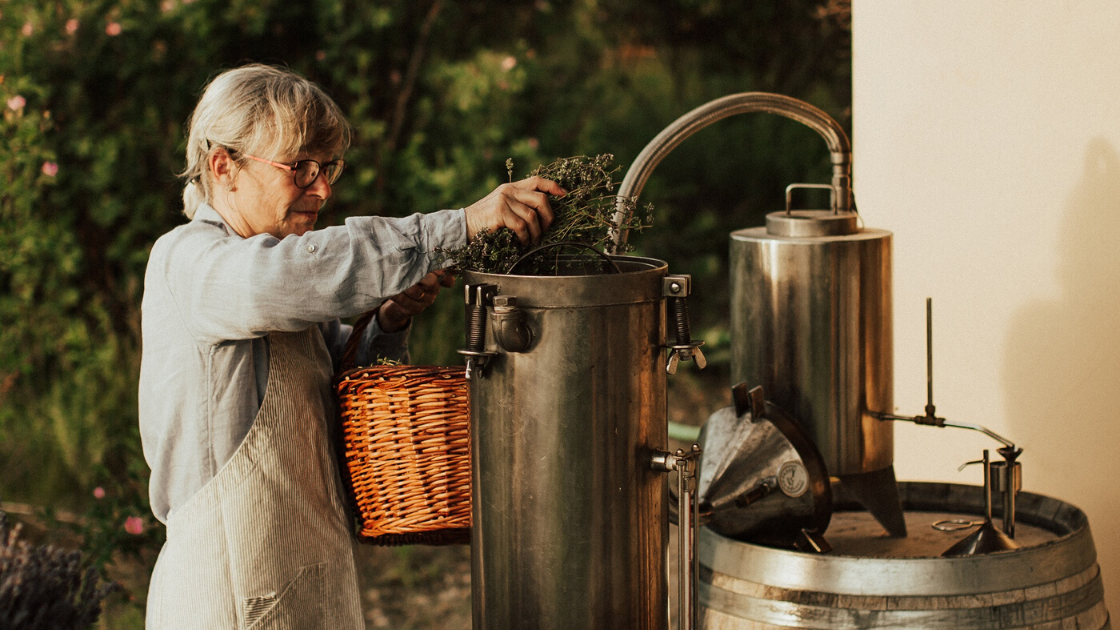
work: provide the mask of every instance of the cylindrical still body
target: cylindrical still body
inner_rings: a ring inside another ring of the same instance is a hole
[[[868,412],[893,410],[893,366],[891,292],[891,235],[888,231],[858,228],[854,214],[842,222],[826,211],[804,211],[800,214],[775,213],[768,216],[768,226],[732,232],[730,245],[732,381],[764,386],[768,398],[802,422],[819,449],[830,474],[844,476],[881,470],[893,465],[893,431],[891,423],[878,420]]]
[[[665,311],[661,286],[668,267],[661,261],[632,257],[613,257],[622,273],[582,276],[535,277],[466,273],[467,285],[493,285],[494,300],[486,308],[485,349],[497,354],[471,376],[472,450],[472,583],[475,630],[624,628],[665,630],[668,622],[665,554],[668,538],[666,477],[650,468],[651,455],[666,448]],[[515,319],[524,325],[519,334],[512,331],[508,296],[515,296]]]

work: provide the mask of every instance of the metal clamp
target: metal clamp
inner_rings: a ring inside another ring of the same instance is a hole
[[[668,275],[663,278],[663,295],[667,298],[667,302],[670,324],[675,333],[676,343],[666,346],[669,356],[666,370],[668,374],[675,374],[680,361],[695,360],[699,369],[706,368],[706,359],[700,349],[704,341],[692,341],[686,299],[691,291],[691,276],[686,274],[678,275]]]
[[[697,540],[700,517],[699,512],[699,501],[697,496],[699,459],[702,451],[698,444],[693,444],[690,450],[678,449],[674,452],[655,452],[651,459],[651,468],[656,472],[677,471],[678,557],[678,630],[693,630],[697,627],[698,615],[699,562]]]
[[[466,316],[466,327],[467,349],[458,350],[458,353],[467,357],[465,375],[466,379],[471,380],[476,370],[483,376],[490,359],[498,353],[485,351],[486,307],[492,304],[494,296],[497,291],[497,286],[488,284],[468,285],[465,288]]]

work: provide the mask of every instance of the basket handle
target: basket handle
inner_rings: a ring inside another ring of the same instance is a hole
[[[622,198],[637,198],[652,172],[664,157],[686,139],[711,124],[733,115],[757,112],[778,114],[802,123],[817,131],[825,140],[830,150],[833,169],[832,183],[836,196],[836,208],[838,212],[848,212],[851,208],[851,149],[849,140],[840,125],[828,114],[804,101],[783,95],[760,92],[750,92],[730,95],[714,100],[683,115],[658,134],[641,152],[629,169],[618,191],[619,200],[613,220],[615,226],[621,226],[628,217]],[[611,231],[611,243],[608,247],[608,253],[616,253],[618,247],[626,242],[627,230],[616,228]]]
[[[338,373],[340,374],[356,367],[356,361],[358,346],[366,328],[377,312],[376,308],[365,313],[355,322],[352,332],[345,345],[340,360]]]
[[[594,253],[608,263],[615,273],[621,273],[621,270],[615,262],[608,255],[589,245],[583,243],[563,241],[565,242],[557,242],[541,245],[530,250],[516,260],[505,272],[506,275],[512,275],[515,268],[531,256],[536,253],[549,249],[561,247],[575,247],[587,249]]]

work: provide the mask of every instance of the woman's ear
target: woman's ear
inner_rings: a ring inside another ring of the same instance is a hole
[[[218,147],[209,154],[207,158],[207,166],[211,175],[213,182],[219,186],[234,190],[235,175],[237,170],[237,166],[229,152],[223,147]]]

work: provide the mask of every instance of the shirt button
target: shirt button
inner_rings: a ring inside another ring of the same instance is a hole
[[[307,252],[310,253],[315,253],[316,249],[317,249],[315,245],[310,243],[307,247]]]

